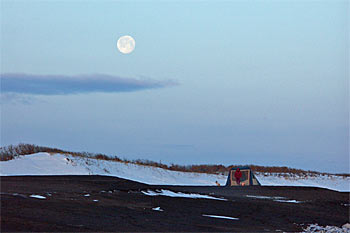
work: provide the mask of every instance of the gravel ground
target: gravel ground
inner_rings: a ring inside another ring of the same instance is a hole
[[[207,186],[153,186],[114,177],[102,176],[20,176],[16,177],[1,177],[1,232],[18,231],[36,232],[45,231],[74,232],[95,232],[100,231],[117,232],[225,232],[263,232],[280,231],[295,232],[304,230],[311,232],[322,226],[331,226],[340,228],[349,221],[349,193],[311,187],[288,187],[266,186],[227,187]],[[161,193],[196,193],[221,198],[215,199],[174,197],[155,195],[161,190],[168,190]],[[152,197],[144,193],[153,193]]]

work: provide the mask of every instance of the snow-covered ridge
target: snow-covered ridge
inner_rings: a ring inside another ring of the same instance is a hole
[[[102,175],[115,176],[140,182],[150,184],[157,184],[161,185],[165,184],[176,185],[215,185],[216,180],[223,186],[226,182],[227,177],[222,175],[184,172],[172,171],[156,167],[139,165],[135,164],[112,161],[99,160],[90,158],[77,157],[61,154],[38,153],[30,155],[22,156],[15,159],[7,161],[0,161],[0,176],[31,175]],[[345,177],[333,175],[326,176],[322,175],[311,177],[285,176],[255,173],[262,185],[279,185],[302,186],[310,186],[327,188],[340,191],[350,191],[350,177]]]

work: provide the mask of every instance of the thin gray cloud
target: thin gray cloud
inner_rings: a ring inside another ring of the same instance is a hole
[[[148,79],[139,79],[127,78],[116,76],[100,74],[79,75],[75,76],[63,75],[38,75],[14,73],[6,73],[0,75],[1,85],[1,93],[8,93],[27,94],[36,95],[63,95],[85,93],[103,92],[107,93],[126,92],[138,91],[142,90],[166,87],[176,85],[176,82],[172,81],[159,81]]]
[[[193,149],[195,148],[195,146],[191,144],[163,144],[161,147],[172,149],[178,149],[182,150]]]
[[[44,102],[43,98],[39,100],[36,96],[30,95],[21,94],[13,93],[1,93],[0,98],[0,103],[3,104],[8,103],[6,104],[19,105],[27,105],[39,102]]]

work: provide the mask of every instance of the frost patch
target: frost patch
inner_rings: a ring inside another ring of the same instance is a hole
[[[156,208],[152,208],[152,210],[159,211],[165,211],[163,210],[159,207],[154,207]]]
[[[166,196],[173,197],[192,198],[196,198],[194,199],[201,198],[205,199],[222,200],[227,201],[227,199],[222,198],[218,198],[206,195],[196,194],[191,194],[193,193],[188,194],[179,192],[178,193],[168,190],[163,190],[157,191],[159,190],[155,191],[157,192],[149,190],[147,191],[140,191],[144,194],[150,196]]]

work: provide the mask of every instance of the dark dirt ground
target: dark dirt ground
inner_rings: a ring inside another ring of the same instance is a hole
[[[345,206],[349,201],[349,192],[338,192],[325,189],[309,187],[253,186],[237,187],[197,186],[153,186],[114,177],[102,176],[18,176],[16,177],[1,177],[1,232],[19,231],[34,232],[50,231],[63,232],[174,232],[244,232],[285,231],[290,232],[301,231],[303,224],[317,223],[321,225],[327,225],[340,226],[349,221],[349,206]],[[155,190],[165,189],[177,192],[186,192],[206,194],[218,197],[224,197],[228,201],[204,199],[179,198],[163,196],[147,196],[140,191]],[[256,199],[245,195],[281,197],[292,200],[302,201],[302,203],[292,203],[278,202],[271,199]],[[202,216],[204,214],[234,217],[240,220],[219,219]],[[33,194],[45,196],[46,200],[28,197]],[[164,212],[151,210],[155,207],[160,207]]]

